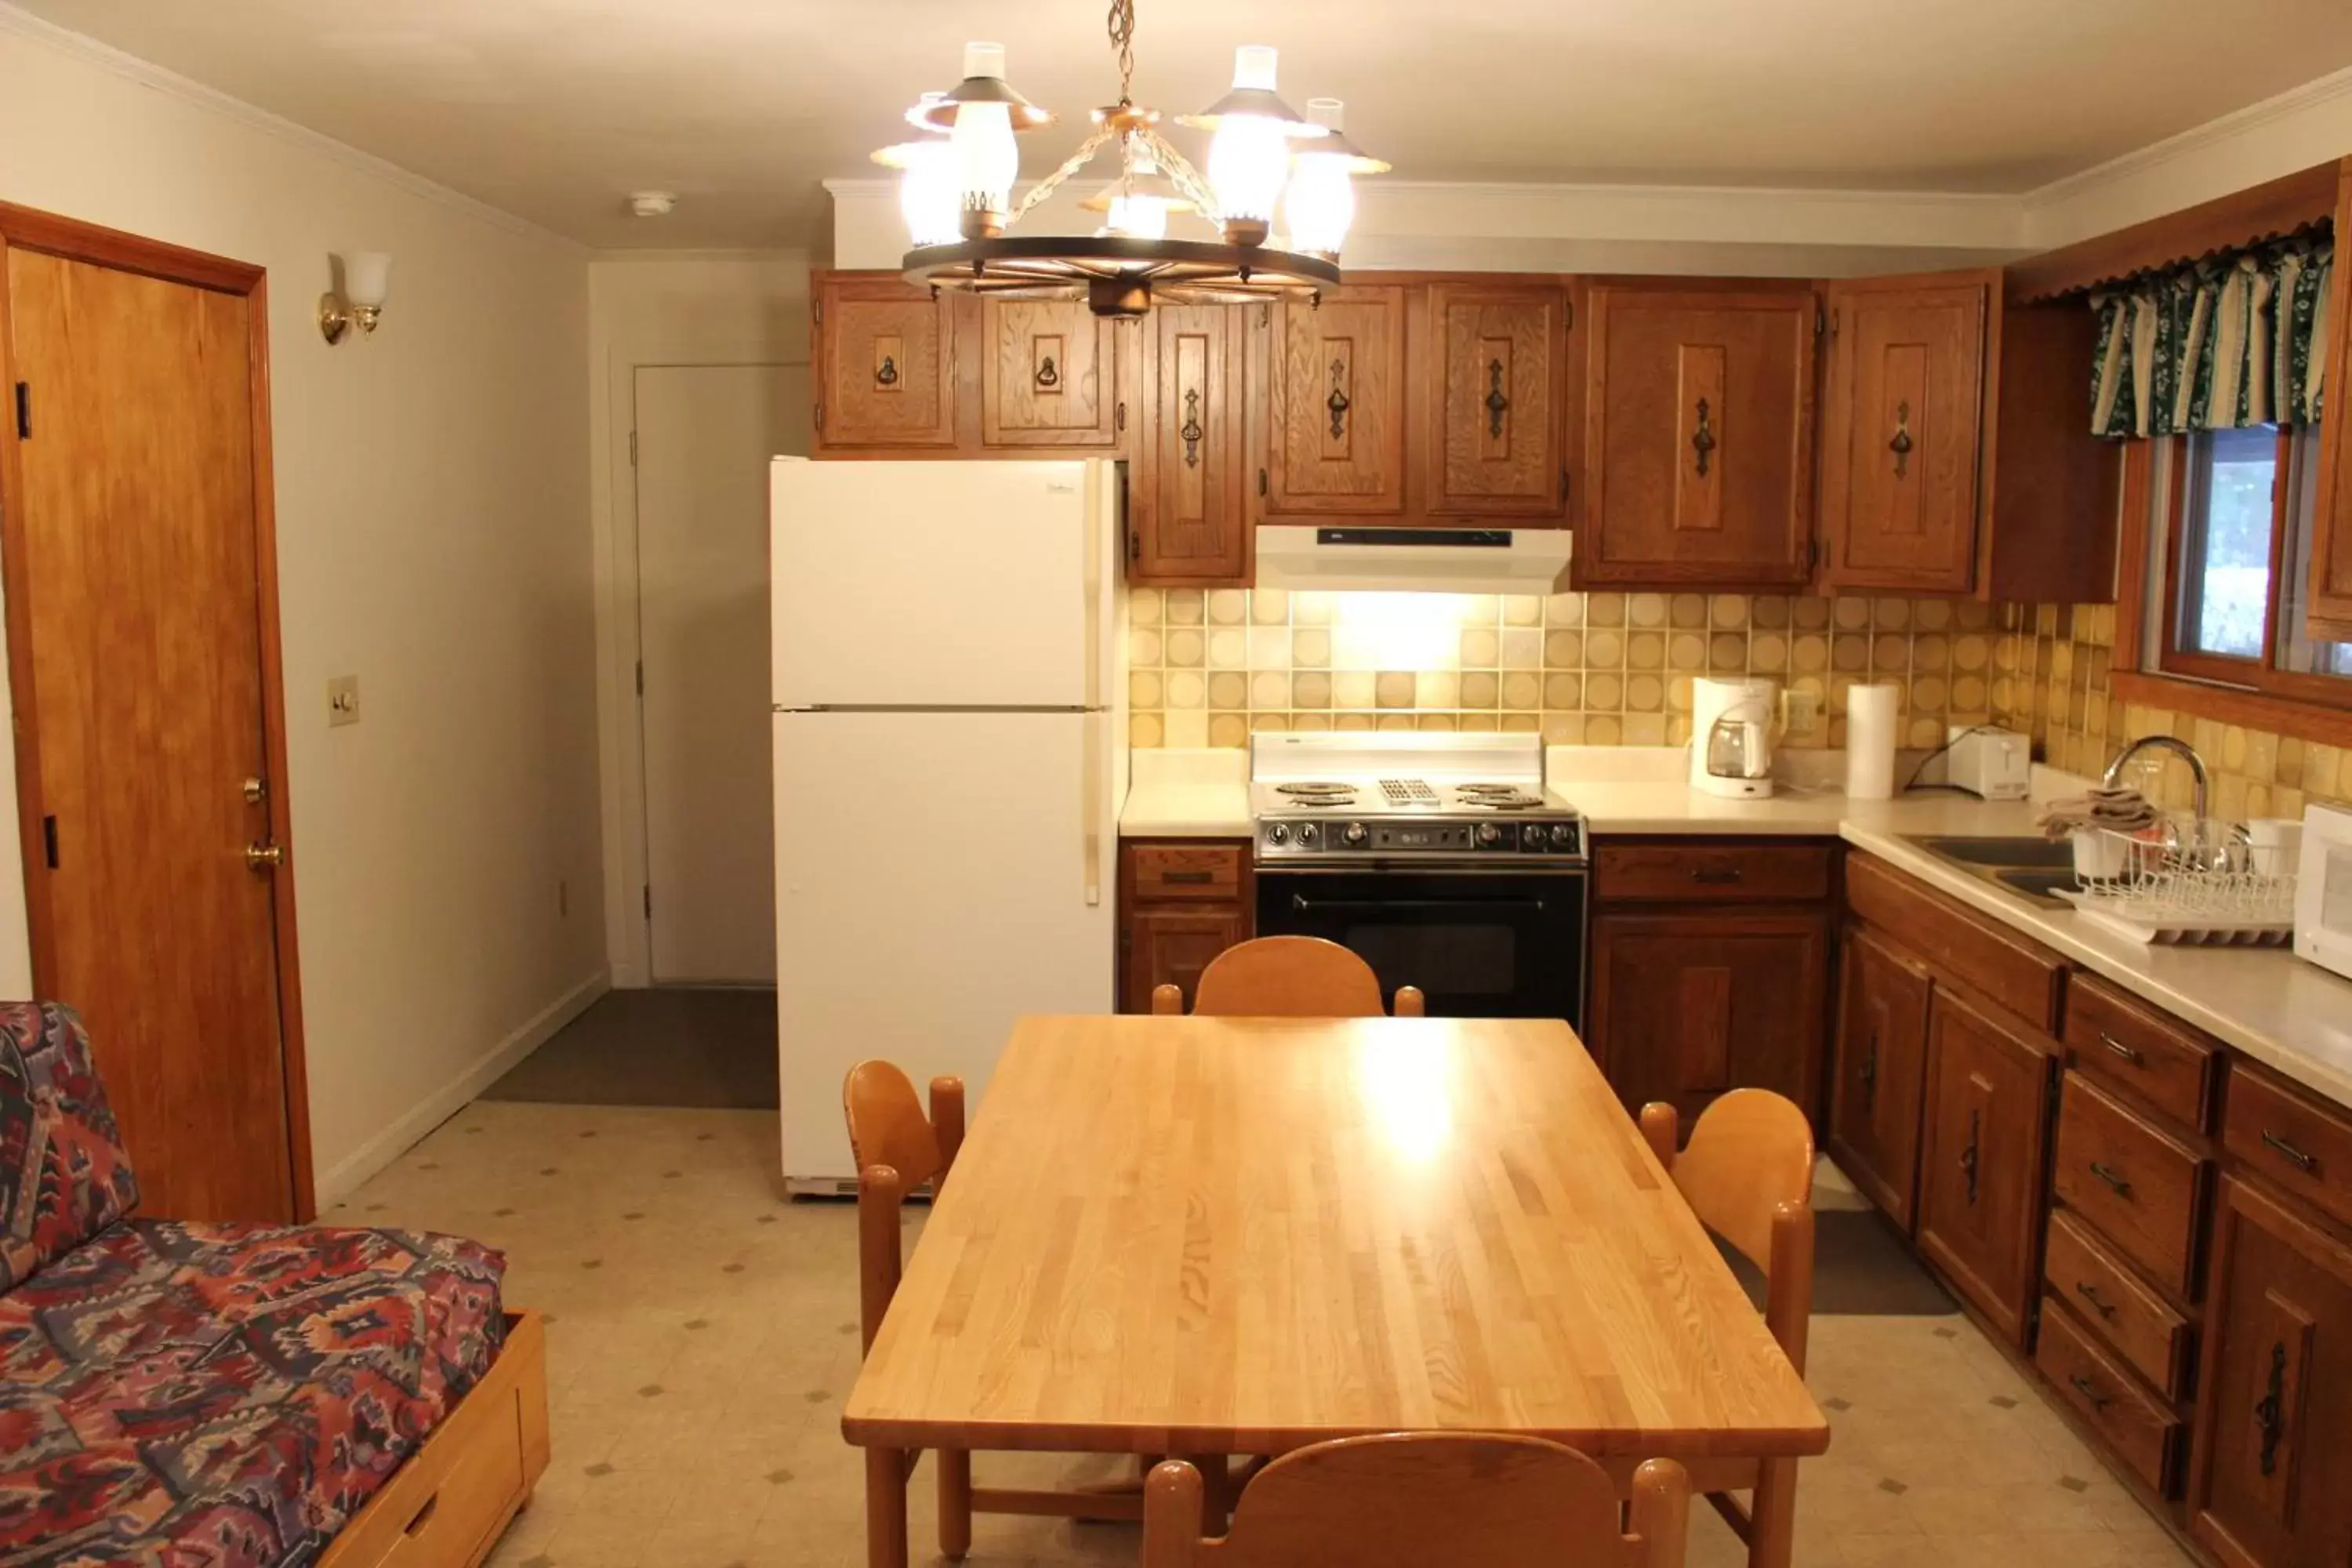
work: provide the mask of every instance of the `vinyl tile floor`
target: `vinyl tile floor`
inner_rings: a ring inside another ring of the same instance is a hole
[[[494,1551],[491,1568],[851,1568],[863,1562],[862,1458],[839,1436],[839,1410],[858,1367],[855,1215],[848,1205],[791,1204],[781,1195],[773,1113],[478,1101],[323,1217],[327,1222],[423,1227],[474,1236],[508,1252],[507,1300],[548,1311],[553,1458],[531,1501]],[[1830,1453],[1805,1464],[1800,1483],[1797,1562],[1805,1568],[2170,1568],[2189,1562],[1993,1346],[1959,1314],[1818,1315],[1811,1329],[1810,1382],[1833,1422]],[[974,1522],[973,1565],[1134,1563],[1139,1541],[1134,1527],[983,1515]],[[1117,1462],[982,1455],[975,1462],[984,1484],[1045,1484],[1118,1474]],[[1709,1509],[1695,1505],[1689,1561],[1696,1568],[1730,1568],[1744,1553]],[[938,1560],[928,1464],[909,1489],[917,1563]],[[1849,1209],[1861,1201],[1825,1166],[1822,1206]]]

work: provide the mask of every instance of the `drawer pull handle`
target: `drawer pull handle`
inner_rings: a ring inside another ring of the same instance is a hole
[[[1695,868],[1690,874],[1695,883],[1715,885],[1738,883],[1742,879],[1742,869],[1737,866],[1717,868]]]
[[[2079,1281],[2074,1288],[2077,1293],[2105,1320],[2113,1321],[2116,1309],[2111,1304],[2105,1301],[2095,1286],[2086,1281]]]
[[[1966,1201],[1972,1208],[1978,1202],[1979,1194],[1981,1111],[1970,1110],[1968,1139],[1958,1161],[1964,1174]]]
[[[2262,1134],[2262,1142],[2307,1174],[2315,1172],[2318,1163],[2316,1157],[2302,1150],[2284,1137],[2266,1129]]]
[[[1160,880],[1164,883],[1173,885],[1203,885],[1213,881],[1213,874],[1206,870],[1171,870],[1161,874]]]
[[[2144,1066],[2144,1057],[2141,1051],[2103,1032],[2099,1037],[2101,1044],[2110,1052],[2134,1067]]]
[[[2110,1187],[2118,1196],[2129,1197],[2132,1194],[2132,1185],[2128,1179],[2113,1168],[2100,1162],[2093,1161],[2087,1165],[2090,1173]]]
[[[426,1526],[437,1510],[439,1494],[436,1489],[423,1504],[404,1528],[404,1535],[415,1536]]]
[[[2277,1466],[2277,1452],[2284,1429],[2284,1376],[2288,1357],[2284,1342],[2275,1342],[2271,1352],[2266,1391],[2253,1409],[2261,1436],[2259,1461],[2260,1473],[2266,1478],[2273,1475]]]
[[[1878,1029],[1874,1026],[1870,1034],[1867,1051],[1860,1068],[1860,1081],[1863,1090],[1865,1114],[1874,1112],[1877,1089],[1880,1039]]]
[[[2086,1375],[2080,1373],[2070,1375],[2069,1382],[2089,1403],[2095,1412],[2102,1412],[2111,1401],[2111,1396],[2101,1392],[2095,1383]]]

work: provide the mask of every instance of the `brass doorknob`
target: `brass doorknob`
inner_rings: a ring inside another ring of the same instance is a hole
[[[248,844],[245,850],[245,858],[249,868],[258,871],[274,870],[283,863],[284,852],[282,846],[275,844]]]

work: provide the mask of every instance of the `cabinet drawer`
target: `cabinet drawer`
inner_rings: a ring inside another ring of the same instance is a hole
[[[2181,1424],[2173,1412],[2095,1346],[2062,1307],[2050,1306],[2043,1311],[2034,1360],[2055,1391],[2099,1432],[2116,1457],[2158,1494],[2170,1497]]]
[[[1595,896],[1602,901],[1804,901],[1827,900],[1832,889],[1832,848],[1825,844],[1602,844],[1596,847]]]
[[[1965,982],[2011,1011],[2046,1030],[2055,1027],[2063,965],[2056,955],[1919,883],[1873,857],[1850,856],[1846,869],[1847,906],[1865,922],[1879,927],[1909,948],[1930,958],[1935,967]]]
[[[2224,1127],[2224,1142],[2230,1153],[2271,1181],[2273,1186],[2315,1206],[2337,1219],[2352,1225],[2352,1118],[2272,1079],[2242,1068],[2232,1075]]]
[[[2063,1081],[2053,1183],[2054,1194],[2097,1228],[2126,1256],[2148,1270],[2151,1278],[2186,1299],[2189,1295],[2207,1163],[2199,1152],[2130,1110],[2079,1073],[2069,1072]]]
[[[2052,1213],[2045,1253],[2045,1277],[2052,1292],[2081,1312],[2084,1322],[2121,1357],[2166,1396],[2179,1398],[2185,1388],[2190,1337],[2187,1320],[2102,1246],[2078,1218],[2063,1211]]]
[[[2068,983],[2063,1037],[2072,1050],[2072,1065],[2082,1072],[2131,1094],[2200,1131],[2210,1131],[2221,1060],[2213,1046],[2198,1033],[2159,1013],[2095,975],[2077,973]]]
[[[1146,845],[1130,847],[1133,897],[1139,901],[1189,900],[1233,901],[1241,897],[1244,851],[1236,845],[1214,844],[1207,845]]]

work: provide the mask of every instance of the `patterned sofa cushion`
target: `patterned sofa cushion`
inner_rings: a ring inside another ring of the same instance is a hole
[[[491,1365],[504,1339],[499,1291],[504,1257],[477,1243],[444,1236],[359,1229],[134,1221],[118,1225],[0,1299],[0,1562],[78,1567],[180,1563],[224,1568],[308,1563]]]
[[[54,1003],[0,1003],[0,1290],[11,1289],[134,1209],[138,1186],[92,1059],[87,1035],[73,1011]]]

